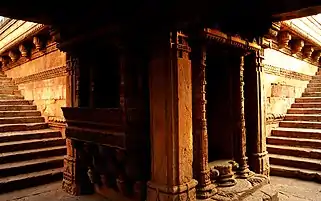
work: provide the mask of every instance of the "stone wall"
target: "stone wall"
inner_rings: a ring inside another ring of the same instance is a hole
[[[287,111],[295,100],[295,98],[301,97],[309,81],[316,72],[318,67],[307,62],[303,60],[285,54],[277,50],[268,48],[264,50],[264,74],[263,81],[265,106],[267,125],[267,135],[269,135],[272,128],[278,126],[278,122],[283,119]]]
[[[66,59],[66,54],[58,50],[50,35],[49,27],[39,24],[19,20],[7,19],[0,24],[0,50],[2,65],[2,70],[8,77],[12,78],[18,86],[26,100],[34,100],[34,103],[48,121],[57,122],[63,122],[64,119],[61,107],[67,106],[66,96],[68,79],[67,80]]]
[[[55,51],[15,67],[6,71],[7,76],[13,78],[18,85],[19,89],[24,97],[28,100],[34,100],[34,102],[37,106],[38,110],[40,110],[45,117],[55,121],[64,120],[61,108],[66,106],[66,91],[67,79],[65,66],[66,64],[66,58],[65,53],[55,50]]]

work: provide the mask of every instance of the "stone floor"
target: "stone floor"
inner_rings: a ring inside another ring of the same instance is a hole
[[[66,201],[109,201],[98,195],[84,196],[79,197],[71,196],[65,193],[61,189],[61,183],[57,182],[39,187],[35,187],[10,193],[0,195],[0,200],[3,201]],[[313,182],[304,181],[293,179],[278,177],[271,177],[271,183],[280,191],[279,195],[280,201],[321,201],[321,184]]]
[[[321,201],[321,184],[315,182],[303,181],[300,180],[287,178],[277,177],[272,176],[271,178],[271,182],[279,191],[279,195],[280,201]]]

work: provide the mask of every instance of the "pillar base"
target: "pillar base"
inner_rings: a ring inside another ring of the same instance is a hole
[[[243,167],[245,168],[241,168],[236,171],[237,178],[245,179],[250,177],[254,175],[254,173],[250,171],[248,167]]]
[[[251,156],[251,160],[249,161],[251,166],[251,168],[255,173],[260,174],[267,176],[271,175],[270,174],[270,170],[269,159],[267,152],[268,153],[266,150],[265,152],[252,154]]]
[[[150,181],[147,184],[147,200],[151,200],[151,201],[155,200],[160,201],[172,201],[183,200],[196,201],[196,186],[198,182],[196,180],[192,179],[190,182],[183,184],[175,186],[170,186],[157,184]]]
[[[198,200],[205,200],[211,197],[215,194],[217,193],[216,186],[217,185],[211,184],[208,185],[203,187],[197,187],[196,196]]]

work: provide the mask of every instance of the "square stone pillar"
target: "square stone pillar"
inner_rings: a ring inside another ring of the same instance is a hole
[[[263,54],[264,49],[259,51],[253,52],[247,56],[246,60],[245,77],[245,99],[247,100],[245,106],[246,110],[247,132],[249,164],[251,170],[258,174],[263,174],[269,177],[269,160],[267,152],[266,143],[265,113],[264,98],[264,91],[263,87],[264,79],[264,74],[262,66]]]
[[[153,41],[154,43],[150,50],[151,55],[149,71],[150,89],[150,121],[151,143],[151,179],[148,183],[147,200],[152,201],[196,200],[196,192],[195,187],[198,183],[193,178],[192,167],[193,155],[192,118],[192,91],[191,68],[190,62],[180,62],[178,66],[177,47],[177,34],[176,32],[171,35],[173,43],[170,43],[170,33],[159,34]]]

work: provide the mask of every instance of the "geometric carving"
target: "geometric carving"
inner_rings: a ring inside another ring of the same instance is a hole
[[[311,57],[312,53],[314,50],[314,49],[311,45],[307,45],[305,46],[304,46],[302,51],[303,53],[304,58],[308,58]]]
[[[291,47],[291,50],[292,54],[296,54],[301,51],[304,45],[304,41],[301,39],[297,39],[293,40]]]
[[[278,40],[279,44],[279,48],[283,48],[287,46],[288,46],[290,39],[291,41],[291,36],[289,32],[285,31],[283,31],[279,33],[279,37]]]

